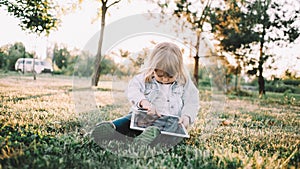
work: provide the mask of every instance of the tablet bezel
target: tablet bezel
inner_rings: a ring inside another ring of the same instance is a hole
[[[143,131],[147,128],[140,127],[135,125],[135,120],[134,122],[136,114],[143,113],[147,113],[147,111],[145,110],[141,110],[132,112],[130,126],[131,130],[132,129]],[[174,136],[186,138],[189,138],[190,137],[186,129],[183,124],[180,124],[185,134],[169,132],[165,131],[161,131],[161,134],[169,135]],[[160,114],[164,116],[169,116],[174,117],[179,119],[179,116],[164,114]]]

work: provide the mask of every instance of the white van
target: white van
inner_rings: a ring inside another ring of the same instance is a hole
[[[27,72],[33,72],[33,70],[38,74],[42,73],[43,72],[53,72],[53,69],[51,63],[37,59],[29,58],[20,58],[16,61],[15,65],[15,69],[16,71]]]

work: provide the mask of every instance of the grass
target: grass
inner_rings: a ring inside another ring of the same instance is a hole
[[[190,130],[191,138],[187,139],[170,149],[162,152],[156,149],[146,149],[144,153],[137,158],[127,158],[128,154],[136,154],[136,149],[127,145],[122,151],[109,151],[100,147],[90,138],[88,133],[96,123],[102,120],[112,120],[128,113],[129,106],[123,93],[124,85],[114,85],[108,81],[101,81],[100,86],[92,90],[95,97],[95,105],[91,104],[84,92],[81,98],[77,98],[82,107],[97,106],[86,109],[78,109],[87,111],[79,113],[73,98],[76,92],[72,89],[73,83],[72,78],[63,76],[39,75],[34,82],[31,76],[21,76],[17,74],[1,75],[0,85],[0,168],[296,168],[300,168],[300,132],[300,115],[299,96],[287,93],[281,94],[267,93],[266,98],[258,99],[254,94],[250,96],[239,97],[231,95],[226,96],[223,111],[213,113],[212,94],[210,90],[200,90],[201,108],[197,121]],[[123,146],[113,142],[106,145]]]

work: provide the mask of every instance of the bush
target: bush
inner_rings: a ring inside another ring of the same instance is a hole
[[[300,87],[296,87],[294,93],[299,94],[300,94]]]
[[[61,70],[57,70],[53,71],[53,74],[56,75],[64,75],[62,74],[66,73]]]
[[[290,90],[293,94],[296,90],[296,88],[292,86],[288,85],[280,85],[276,86],[278,85],[273,85],[268,83],[268,84],[265,85],[265,90],[267,91],[274,92],[285,93],[283,92]]]
[[[211,82],[208,80],[200,80],[199,82],[199,86],[206,87],[210,87],[211,86]]]
[[[282,80],[282,82],[286,85],[299,86],[300,86],[300,79],[285,79],[287,80]]]

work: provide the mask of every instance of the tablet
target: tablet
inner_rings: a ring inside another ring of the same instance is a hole
[[[147,110],[139,110],[137,111],[133,111],[132,114],[131,118],[130,127],[132,129],[143,131],[149,126],[156,126],[160,129],[161,133],[162,134],[180,137],[186,138],[190,137],[186,129],[183,124],[179,124],[178,122],[179,120],[179,116],[163,114],[162,113],[160,118],[156,115],[152,116],[151,115],[147,115]]]

